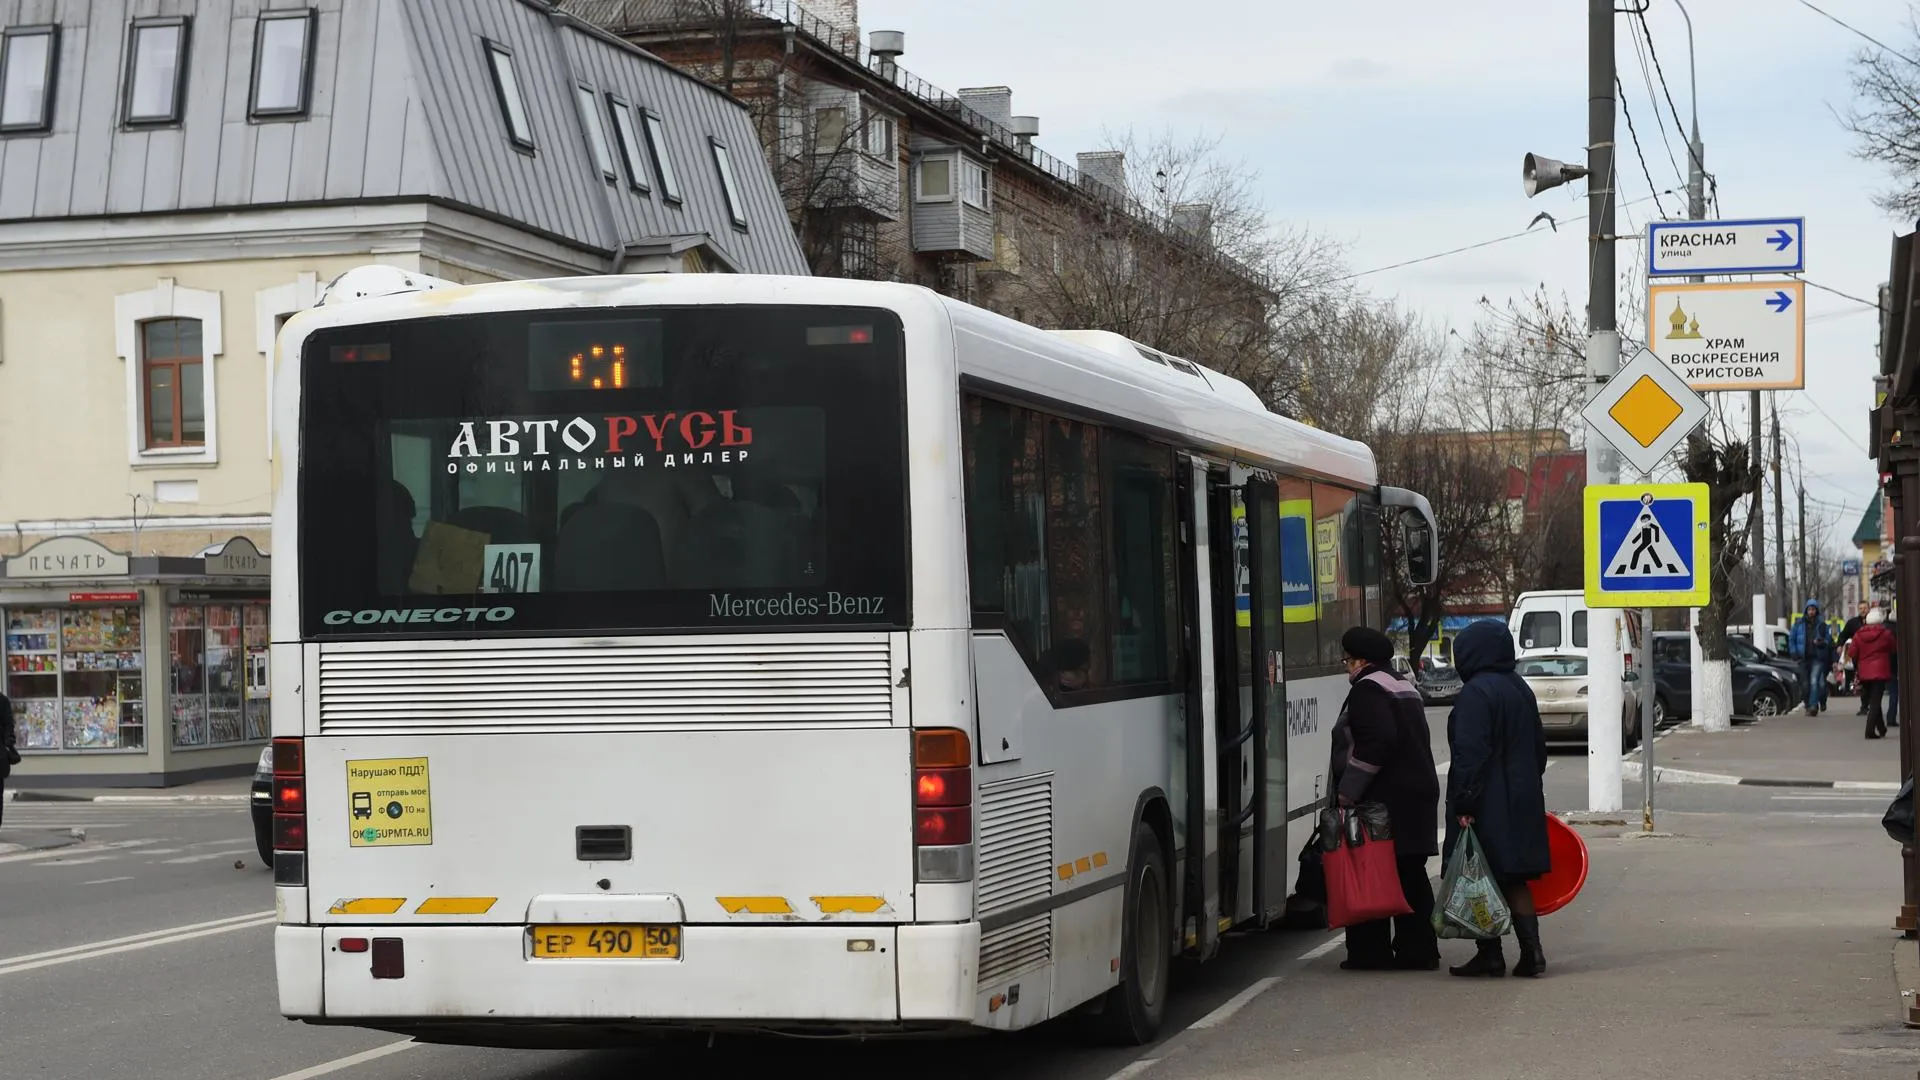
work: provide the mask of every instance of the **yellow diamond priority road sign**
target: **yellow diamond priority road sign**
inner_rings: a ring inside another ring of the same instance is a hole
[[[1667,363],[1644,348],[1622,366],[1587,405],[1582,414],[1597,434],[1612,446],[1639,472],[1647,475],[1706,418],[1710,407]]]

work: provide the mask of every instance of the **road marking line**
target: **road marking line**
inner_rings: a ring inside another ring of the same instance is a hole
[[[21,861],[53,859],[71,855],[81,855],[98,852],[146,846],[155,842],[151,840],[126,840],[89,844],[85,843],[64,847],[18,853],[0,856],[0,864]]]
[[[134,876],[119,876],[83,882],[83,885],[98,885],[125,881],[134,880]]]
[[[121,857],[117,854],[105,854],[88,858],[66,859],[57,857],[42,861],[43,866],[77,866],[114,860]]]
[[[1217,1027],[1225,1023],[1259,995],[1265,992],[1282,980],[1277,976],[1270,976],[1259,979],[1228,1001],[1189,1026],[1189,1030],[1202,1030]]]
[[[270,1080],[310,1080],[425,1045],[411,1040],[407,1040],[389,1044],[272,1078]],[[1124,1070],[1118,1076],[1138,1075]]]
[[[1876,803],[1881,801],[1881,797],[1876,795],[1860,794],[1825,794],[1796,793],[1771,796],[1773,801],[1828,802],[1865,802]]]
[[[1129,1080],[1142,1074],[1162,1060],[1158,1058],[1144,1058],[1131,1063],[1111,1075],[1107,1080]],[[275,1080],[295,1080],[295,1078],[275,1078]]]
[[[165,939],[184,933],[209,929],[236,929],[257,924],[260,920],[276,918],[275,912],[267,911],[152,931],[113,939],[0,959],[0,971],[17,965],[96,951],[130,945],[136,947],[141,943]]]
[[[1880,820],[1885,816],[1881,813],[1869,812],[1823,812],[1801,811],[1769,811],[1768,816],[1788,816],[1807,819],[1850,820]]]
[[[141,950],[239,930],[271,925],[277,922],[277,915],[270,913],[263,917],[252,921],[214,927],[177,935],[27,963],[0,964],[0,976],[68,963],[96,959],[125,952]]]
[[[1333,937],[1301,955],[1297,960],[1310,962],[1328,954],[1341,946],[1345,940],[1341,937]]]

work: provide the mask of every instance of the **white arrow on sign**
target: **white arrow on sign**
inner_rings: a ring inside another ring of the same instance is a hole
[[[1778,218],[1685,222],[1653,222],[1648,225],[1648,271],[1651,276],[1775,273],[1799,273],[1805,271],[1804,218],[1786,217]]]

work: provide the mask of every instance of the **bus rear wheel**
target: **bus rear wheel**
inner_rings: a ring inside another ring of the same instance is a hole
[[[1152,1042],[1163,1020],[1170,987],[1172,928],[1167,860],[1156,832],[1143,820],[1135,825],[1128,862],[1124,904],[1120,982],[1108,992],[1098,1017],[1100,1031],[1105,1040],[1119,1045],[1136,1046]]]

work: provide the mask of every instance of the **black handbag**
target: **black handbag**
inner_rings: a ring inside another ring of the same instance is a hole
[[[1883,827],[1888,835],[1897,842],[1910,847],[1915,845],[1915,817],[1913,787],[1913,779],[1909,779],[1903,782],[1895,798],[1890,804],[1882,820]]]

